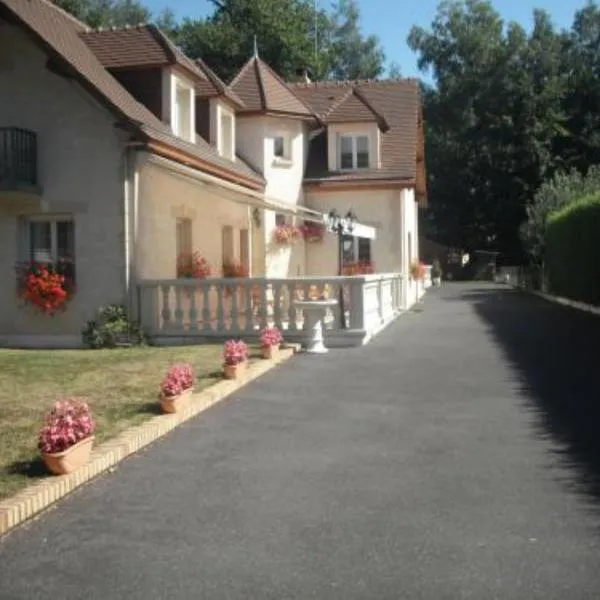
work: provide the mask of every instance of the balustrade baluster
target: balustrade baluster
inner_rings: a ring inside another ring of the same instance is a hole
[[[253,299],[252,290],[254,284],[246,281],[244,284],[245,304],[245,324],[244,331],[249,332],[253,331]]]
[[[189,306],[189,329],[190,333],[196,334],[198,331],[198,313],[196,305],[196,296],[198,288],[194,285],[193,287],[187,288],[189,291],[189,297],[190,301]]]
[[[174,286],[175,298],[175,302],[174,319],[173,328],[179,331],[183,330],[184,326],[183,320],[184,314],[183,305],[182,290],[179,285],[175,284]]]
[[[259,312],[259,328],[262,329],[268,326],[268,314],[267,293],[268,289],[267,282],[263,280],[260,283],[260,294],[261,302]]]
[[[162,295],[162,308],[161,310],[162,322],[160,325],[160,329],[164,331],[170,329],[171,325],[171,312],[169,299],[171,286],[170,284],[163,284],[160,286]]]
[[[274,322],[274,326],[280,329],[284,328],[283,327],[282,322],[282,309],[281,305],[282,301],[282,283],[278,280],[273,286],[274,307],[273,314]]]
[[[232,290],[231,315],[230,330],[232,333],[236,333],[239,331],[238,316],[238,296],[239,288],[236,279],[236,283],[232,286]]]
[[[216,284],[217,292],[217,318],[216,331],[225,331],[224,308],[224,284],[222,280]]]
[[[211,320],[210,297],[210,292],[213,285],[209,282],[203,282],[202,285],[203,298],[202,317],[202,330],[207,331],[212,331]]]

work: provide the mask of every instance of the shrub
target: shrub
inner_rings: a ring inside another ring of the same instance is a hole
[[[276,327],[268,327],[263,329],[260,333],[260,340],[262,346],[277,346],[283,342],[283,337],[280,330]]]
[[[52,454],[62,452],[94,433],[95,424],[88,406],[85,402],[76,398],[68,398],[54,404],[51,410],[45,417],[45,422],[39,434],[38,447],[42,452]]]
[[[241,340],[227,340],[224,345],[224,363],[227,365],[235,365],[244,362],[249,357],[249,352],[247,344]]]
[[[147,338],[139,323],[130,320],[127,308],[122,305],[112,304],[98,309],[96,319],[87,321],[82,333],[82,339],[85,346],[95,349],[102,348],[112,348],[122,345],[143,345],[147,343]]]
[[[174,364],[167,373],[160,386],[160,393],[165,397],[171,397],[176,396],[182,393],[186,390],[192,388],[194,381],[194,373],[192,365],[188,363]]]
[[[554,294],[589,303],[600,305],[600,278],[598,271],[600,260],[600,192],[578,200],[551,214],[548,219],[547,228],[546,266],[550,291]]]

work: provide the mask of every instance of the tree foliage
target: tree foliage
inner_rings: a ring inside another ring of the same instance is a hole
[[[152,19],[152,12],[137,0],[53,0],[53,2],[93,28],[114,26],[119,27],[127,25],[135,25],[148,22]]]
[[[255,36],[261,58],[285,78],[293,78],[299,68],[309,68],[316,79],[333,78],[372,78],[382,74],[384,57],[379,41],[375,36],[363,36],[360,29],[360,13],[355,0],[341,0],[332,13],[320,9],[315,13],[312,0],[211,0],[216,10],[206,18],[198,20],[186,18],[173,32],[178,42],[190,57],[202,57],[224,80],[230,80],[253,53]]]

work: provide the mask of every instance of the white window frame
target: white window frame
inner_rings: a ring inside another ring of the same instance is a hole
[[[293,162],[292,157],[292,141],[289,134],[280,132],[272,137],[273,164],[276,166],[283,166],[287,167],[291,166]],[[281,156],[276,155],[276,142],[279,138],[283,141],[283,155]]]
[[[38,262],[50,262],[54,264],[58,262],[58,243],[57,222],[68,222],[72,223],[73,231],[73,240],[74,244],[72,261],[74,265],[76,261],[75,242],[75,218],[71,215],[34,215],[23,217],[24,236],[21,240],[21,259],[25,262],[33,261]],[[30,224],[33,223],[50,223],[50,239],[51,247],[50,249],[51,261],[38,261],[31,255],[31,244],[32,242]]]
[[[218,127],[219,131],[218,140],[218,150],[220,155],[230,160],[234,161],[235,151],[235,144],[234,113],[224,110],[222,106],[218,112]],[[226,148],[223,124],[224,120],[227,120],[229,124],[229,142]]]
[[[370,136],[366,133],[340,133],[338,147],[338,164],[340,170],[345,171],[361,170],[370,168],[371,162],[371,157]],[[342,139],[347,138],[351,139],[352,149],[352,167],[342,167]],[[367,142],[367,149],[368,163],[366,167],[358,167],[358,138],[366,138]]]

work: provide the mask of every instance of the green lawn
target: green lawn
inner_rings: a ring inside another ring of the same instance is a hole
[[[96,443],[102,442],[129,427],[158,414],[157,392],[161,380],[170,365],[176,362],[188,362],[193,363],[198,380],[195,386],[197,390],[207,386],[220,378],[222,359],[222,344],[171,348],[154,347],[104,350],[12,350],[0,349],[0,499],[11,495],[37,478],[47,476],[37,450],[37,436],[43,421],[43,416],[55,400],[68,396],[83,397],[89,404],[96,422]]]

